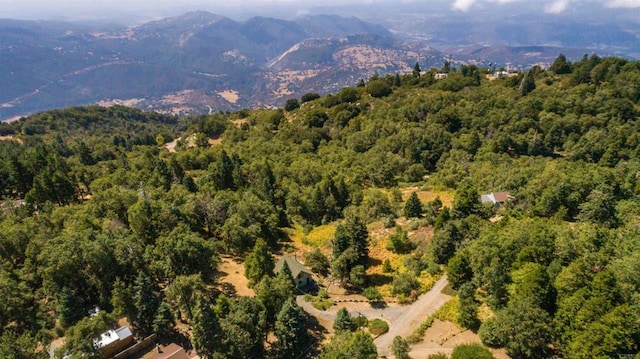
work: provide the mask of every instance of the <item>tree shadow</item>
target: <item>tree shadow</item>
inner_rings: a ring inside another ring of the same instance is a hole
[[[379,286],[391,283],[393,279],[392,276],[390,276],[385,274],[373,273],[375,274],[371,274],[367,275],[367,278],[372,285]]]
[[[372,308],[379,309],[383,309],[387,307],[387,303],[384,301],[371,301],[373,302],[369,302]]]
[[[376,258],[370,258],[372,257],[368,258],[368,264],[370,267],[379,266],[377,265],[382,265],[382,261],[381,260]]]
[[[235,287],[230,283],[222,282],[224,283],[220,283],[220,291],[225,295],[228,297],[234,297],[237,295],[237,291]]]

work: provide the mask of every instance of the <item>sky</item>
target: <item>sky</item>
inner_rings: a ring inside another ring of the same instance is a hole
[[[240,14],[273,16],[282,9],[288,11],[282,12],[283,17],[321,5],[328,6],[351,4],[369,4],[373,6],[378,4],[411,3],[426,5],[437,3],[454,11],[463,12],[473,11],[474,8],[488,5],[492,6],[511,5],[519,2],[533,4],[542,12],[550,14],[560,14],[578,6],[598,8],[623,8],[637,11],[640,21],[640,0],[326,0],[322,1],[312,0],[0,0],[0,18],[35,19],[87,20],[113,18],[125,15],[138,18],[141,20],[178,15],[187,11],[204,10],[224,15]]]

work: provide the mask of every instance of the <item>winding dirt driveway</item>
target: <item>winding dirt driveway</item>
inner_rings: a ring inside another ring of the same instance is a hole
[[[389,331],[375,339],[375,343],[380,357],[390,357],[390,352],[389,347],[395,336],[407,337],[428,317],[448,301],[451,297],[442,293],[441,292],[447,284],[447,279],[445,274],[434,285],[432,289],[426,293],[422,294],[414,303],[404,306],[391,306],[383,308],[373,308],[367,303],[361,308],[349,310],[352,316],[363,315],[370,319],[379,318],[388,322],[389,326]],[[297,304],[320,321],[325,322],[335,320],[336,310],[328,311],[321,311],[313,307],[310,302],[305,302],[302,296],[297,296]]]

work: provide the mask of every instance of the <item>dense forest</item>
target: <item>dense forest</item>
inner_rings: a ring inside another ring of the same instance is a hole
[[[81,107],[49,111],[0,125],[0,298],[0,358],[46,358],[49,342],[65,335],[66,342],[56,355],[71,354],[75,358],[97,355],[92,340],[125,315],[139,338],[156,332],[159,337],[176,336],[176,323],[189,323],[193,334],[188,339],[203,358],[376,358],[372,336],[347,324],[323,347],[308,329],[308,316],[295,304],[293,284],[285,274],[274,275],[272,254],[290,247],[291,228],[307,232],[329,223],[336,227],[332,241],[305,256],[305,263],[319,275],[335,277],[349,290],[379,297],[370,271],[367,226],[381,222],[387,228],[396,228],[386,247],[404,256],[403,269],[386,268],[394,297],[410,302],[422,289],[416,277],[445,273],[459,300],[459,325],[475,330],[487,347],[503,347],[513,358],[607,358],[640,353],[640,62],[594,55],[570,64],[561,54],[549,69],[537,68],[502,78],[472,65],[448,69],[446,78],[435,79],[439,70],[420,71],[418,64],[413,74],[377,76],[325,97],[312,93],[287,101],[285,108],[179,118],[122,107]],[[245,271],[256,297],[230,297],[217,287],[216,267],[222,255],[246,258]],[[404,201],[399,189],[412,187],[456,192],[449,207],[439,199],[423,203],[414,194]],[[427,243],[415,243],[397,223],[407,218],[413,227],[434,228]],[[479,194],[507,190],[514,197],[501,208],[481,204]],[[479,316],[480,307],[486,307],[492,315]],[[102,308],[99,315],[89,316],[90,308]]]

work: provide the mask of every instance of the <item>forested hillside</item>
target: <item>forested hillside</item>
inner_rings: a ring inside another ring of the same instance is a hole
[[[4,200],[0,206],[0,358],[45,358],[48,343],[65,335],[67,344],[57,354],[96,355],[92,340],[125,315],[139,338],[155,332],[161,338],[174,338],[180,325],[188,322],[193,329],[187,338],[203,358],[294,358],[306,355],[327,358],[376,358],[371,335],[361,331],[340,330],[324,348],[306,331],[307,318],[293,300],[293,284],[283,275],[274,276],[271,253],[288,251],[293,231],[308,233],[325,224],[337,227],[332,241],[311,244],[319,249],[305,258],[308,266],[320,275],[334,277],[352,292],[381,290],[378,276],[387,277],[391,296],[407,302],[423,289],[418,279],[446,272],[451,286],[458,294],[458,324],[477,331],[486,346],[504,347],[513,358],[541,358],[556,354],[566,358],[605,358],[640,352],[640,121],[640,62],[592,56],[571,64],[561,55],[549,70],[537,69],[500,79],[472,65],[450,70],[447,78],[435,80],[435,71],[372,78],[323,98],[311,93],[288,101],[284,110],[251,110],[182,119],[120,107],[84,107],[50,111],[0,125],[0,190]],[[223,255],[246,259],[245,269],[256,297],[230,297],[220,289],[216,267]],[[367,229],[379,223],[393,231],[387,250],[402,254],[401,264],[374,264],[368,252]],[[456,192],[450,206],[437,199],[426,203],[413,196],[405,202],[400,191],[409,188]],[[514,197],[502,207],[481,204],[479,194],[507,190]],[[433,229],[433,236],[419,243],[407,237],[400,222],[407,220],[412,228]],[[373,265],[388,266],[384,274],[371,274]],[[98,306],[102,314],[90,317],[88,310]]]

